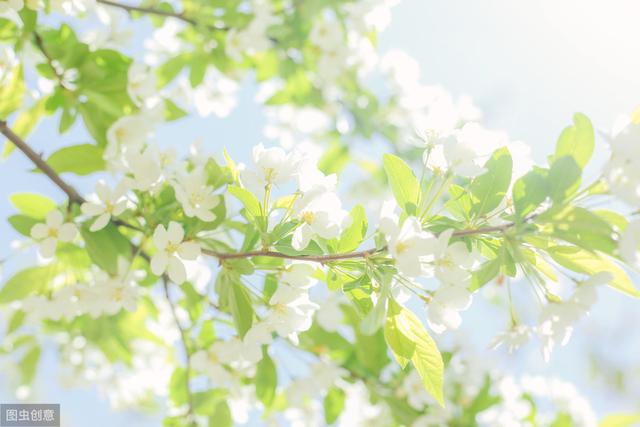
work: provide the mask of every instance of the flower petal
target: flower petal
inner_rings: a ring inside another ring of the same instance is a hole
[[[181,258],[189,260],[194,260],[200,255],[201,249],[199,244],[195,242],[190,241],[188,242],[184,242],[179,245],[178,249],[178,253]]]
[[[89,231],[94,232],[100,230],[106,226],[109,222],[111,216],[110,214],[105,212],[97,218],[91,226]]]
[[[160,276],[164,273],[166,269],[168,264],[169,258],[166,252],[162,251],[159,251],[155,254],[154,254],[151,260],[151,270],[156,276]]]
[[[65,223],[59,228],[58,235],[59,240],[63,242],[70,242],[75,238],[78,233],[77,227],[71,223]]]
[[[182,284],[186,279],[186,271],[184,266],[182,262],[176,256],[170,256],[168,263],[168,274],[170,279],[177,284]]]
[[[168,235],[168,241],[175,243],[179,243],[183,241],[184,237],[184,230],[182,226],[178,223],[172,220],[169,224],[167,231]]]
[[[48,233],[48,228],[45,224],[41,223],[39,223],[34,225],[31,229],[30,234],[32,238],[37,239],[43,239],[47,237]]]

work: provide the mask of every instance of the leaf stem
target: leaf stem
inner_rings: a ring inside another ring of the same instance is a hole
[[[108,0],[97,0],[97,2],[111,7],[123,9],[129,13],[133,12],[137,12],[145,14],[153,15],[177,19],[189,24],[193,25],[197,25],[197,21],[191,18],[185,16],[184,13],[180,13],[164,10],[159,9],[151,7],[146,7],[130,5],[125,4],[114,1]]]
[[[77,192],[77,190],[63,180],[46,162],[41,155],[37,153],[24,141],[8,127],[6,121],[0,120],[0,132],[31,160],[35,165],[39,169],[63,191],[68,195],[70,203],[76,203],[81,204],[86,200]]]
[[[194,407],[193,396],[190,389],[191,367],[191,354],[189,348],[187,332],[179,320],[174,302],[171,300],[169,292],[169,282],[165,275],[163,277],[163,287],[165,296],[170,308],[173,319],[179,331],[185,355],[185,373],[186,379],[185,384],[187,396],[187,414],[191,420],[194,414]]]

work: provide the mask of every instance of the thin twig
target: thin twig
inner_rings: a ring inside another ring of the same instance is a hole
[[[31,160],[34,164],[40,170],[63,191],[67,194],[71,203],[83,203],[85,200],[72,186],[68,184],[47,164],[45,160],[8,127],[6,121],[0,121],[0,132]]]
[[[380,248],[373,248],[356,252],[341,253],[324,255],[290,255],[279,252],[266,250],[231,253],[223,253],[208,249],[203,248],[202,253],[216,258],[221,261],[232,259],[263,257],[280,258],[294,260],[301,260],[313,262],[317,262],[323,264],[335,261],[358,258],[366,258],[385,251],[387,246]],[[452,237],[463,237],[473,235],[488,234],[496,232],[503,232],[516,225],[513,221],[499,226],[486,227],[475,229],[459,230],[452,233]],[[533,219],[531,217],[526,220]]]
[[[37,32],[33,32],[34,42],[37,47],[46,59],[47,63],[56,77],[59,85],[64,89],[68,91],[72,91],[72,89],[65,84],[64,80],[64,75],[59,70],[57,66],[55,65],[54,60],[44,46],[44,42],[41,36]]]
[[[122,9],[130,13],[132,12],[136,12],[158,16],[174,18],[193,25],[197,25],[197,21],[191,18],[187,17],[182,13],[173,12],[159,9],[151,7],[146,7],[129,5],[109,0],[97,0],[97,2],[105,5],[113,7]]]
[[[175,324],[179,331],[185,355],[185,369],[186,381],[187,405],[187,414],[191,418],[194,413],[194,406],[193,397],[189,384],[191,376],[191,353],[189,349],[188,338],[187,332],[183,327],[178,317],[175,306],[170,297],[169,291],[168,280],[166,276],[163,276],[163,287],[165,296],[170,308]]]
[[[217,258],[221,261],[232,259],[247,258],[262,257],[281,258],[295,260],[302,260],[314,262],[318,262],[323,264],[329,262],[346,259],[361,258],[365,258],[373,255],[386,249],[386,248],[377,249],[373,247],[372,249],[356,252],[321,255],[290,255],[279,252],[265,250],[267,251],[256,251],[232,253],[223,253],[203,248],[202,253]]]
[[[203,249],[202,253],[216,258],[221,261],[232,259],[264,257],[278,258],[316,262],[323,264],[330,262],[348,259],[367,258],[378,253],[384,252],[387,248],[383,247],[354,252],[322,255],[290,255],[279,252],[267,250],[231,253],[223,253],[208,249]],[[75,203],[84,203],[84,198],[72,186],[67,183],[24,141],[10,129],[5,121],[0,121],[0,131],[21,151],[47,176],[68,195],[70,202]],[[503,232],[516,225],[513,221],[502,225],[473,229],[455,231],[452,235],[456,237]],[[140,231],[144,231],[137,227],[120,220],[114,220],[114,224]],[[141,255],[148,260],[148,255],[142,250]],[[524,220],[529,221],[536,216],[532,215]]]

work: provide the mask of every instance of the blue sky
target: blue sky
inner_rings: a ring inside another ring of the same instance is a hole
[[[520,2],[504,0],[467,1],[405,0],[393,10],[393,22],[380,38],[380,50],[403,49],[421,63],[423,83],[441,84],[455,94],[469,94],[485,113],[487,127],[506,130],[513,139],[523,140],[532,147],[534,158],[540,163],[550,151],[560,130],[569,123],[575,111],[587,113],[597,127],[608,130],[619,113],[629,112],[640,104],[640,56],[637,49],[640,38],[640,3],[630,0],[591,1],[579,0]],[[486,347],[491,335],[506,324],[503,312],[478,299],[464,318],[466,325],[482,322],[489,335],[476,335],[463,331],[475,345],[479,355],[493,359],[500,366],[514,372],[530,371],[556,375],[576,382],[582,392],[589,396],[599,413],[639,409],[640,402],[632,396],[615,396],[600,384],[591,382],[585,352],[598,339],[598,346],[620,365],[628,367],[629,377],[636,382],[636,392],[640,376],[640,331],[632,332],[628,325],[640,325],[640,312],[634,302],[608,289],[603,289],[592,316],[581,323],[569,345],[558,350],[549,365],[543,363],[535,343],[527,347],[518,358],[508,357],[502,352],[487,352]],[[227,120],[190,118],[166,127],[157,137],[161,144],[181,146],[201,137],[208,152],[219,152],[226,146],[234,158],[247,161],[252,145],[264,141],[261,132],[264,121],[253,99],[254,88],[250,86],[241,90],[239,106]],[[156,426],[159,420],[128,413],[113,414],[94,391],[65,391],[58,386],[54,355],[46,354],[36,394],[42,401],[62,403],[63,418],[71,425],[111,426],[116,425]],[[0,163],[0,217],[5,218],[13,212],[7,198],[13,192],[38,191],[61,200],[63,195],[42,176],[28,173],[31,166],[20,153],[14,153],[9,160]],[[58,137],[52,119],[30,137],[30,143],[46,153],[58,147],[87,141],[86,135],[76,130]],[[10,253],[9,242],[18,237],[5,222],[0,221],[0,258]],[[20,256],[12,260],[5,272],[5,278],[14,270],[33,262],[33,256]],[[91,191],[91,185],[82,179],[70,178],[82,191]],[[0,401],[12,401],[10,391],[0,390]],[[599,147],[597,156],[601,162],[605,150]]]

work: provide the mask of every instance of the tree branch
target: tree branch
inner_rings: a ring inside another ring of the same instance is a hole
[[[203,249],[202,253],[216,258],[220,261],[245,258],[266,257],[309,261],[324,264],[330,262],[348,259],[366,258],[384,251],[388,248],[384,247],[379,249],[375,248],[355,252],[321,255],[289,255],[274,251],[257,251],[230,253],[223,253],[208,249]],[[70,202],[75,203],[83,203],[84,199],[73,187],[65,182],[44,160],[41,156],[31,149],[32,148],[10,129],[5,121],[0,121],[0,132],[4,135],[21,151],[46,175],[60,188],[68,195]],[[475,229],[459,230],[453,233],[453,237],[460,237],[498,232],[503,232],[514,226],[514,221],[498,226],[494,226]],[[114,219],[114,224],[124,226],[139,231],[144,231],[121,220]],[[149,261],[149,256],[142,250],[141,255]],[[536,215],[531,215],[526,221],[533,219]]]
[[[329,262],[347,259],[360,258],[365,258],[384,251],[386,247],[380,249],[372,248],[372,249],[356,252],[321,255],[288,255],[280,252],[270,251],[256,251],[232,253],[222,253],[207,249],[202,249],[202,253],[217,258],[221,261],[232,259],[246,258],[263,257],[279,258],[295,260],[302,260],[321,263],[322,264]]]
[[[159,9],[151,7],[145,7],[129,5],[109,0],[97,0],[97,2],[105,5],[113,7],[122,9],[130,13],[132,12],[136,12],[158,16],[174,18],[193,25],[197,25],[197,21],[191,18],[187,17],[182,13],[178,13]]]
[[[31,160],[35,165],[39,169],[63,191],[67,194],[71,203],[83,203],[85,200],[73,187],[65,182],[46,162],[41,156],[37,153],[24,141],[8,127],[6,121],[0,121],[0,132]]]
[[[324,264],[330,262],[348,259],[366,258],[385,251],[387,247],[378,248],[373,248],[356,252],[342,253],[323,255],[289,255],[279,252],[271,251],[267,250],[231,253],[223,253],[204,248],[202,249],[202,253],[216,258],[220,261],[231,259],[262,257],[280,258],[294,260],[302,260]],[[455,231],[452,235],[454,237],[463,237],[473,235],[488,234],[496,232],[503,232],[516,225],[515,221],[498,226],[495,226]],[[528,220],[533,219],[534,215],[526,219]]]
[[[43,39],[38,33],[34,31],[33,34],[35,44],[40,51],[46,59],[49,66],[55,75],[59,85],[64,89],[71,92],[71,88],[67,87],[64,81],[64,76],[58,69],[54,64],[54,60],[49,54],[44,45]]]
[[[177,315],[177,312],[174,304],[170,297],[167,276],[162,276],[163,286],[165,296],[170,308],[175,324],[179,331],[185,355],[185,366],[186,384],[185,384],[187,396],[187,415],[191,418],[194,413],[194,406],[193,397],[189,384],[191,376],[191,353],[189,348],[187,332],[183,327]]]

